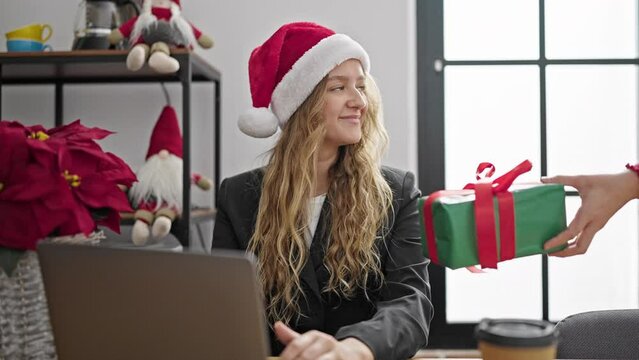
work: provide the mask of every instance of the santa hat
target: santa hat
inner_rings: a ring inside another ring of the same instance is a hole
[[[152,0],[144,0],[143,7],[143,12],[146,13],[150,13],[152,8],[153,2]],[[172,3],[176,5],[177,5],[178,8],[181,8],[180,0],[171,0]]]
[[[260,46],[254,49],[249,60],[249,77],[253,108],[240,115],[238,125],[241,131],[250,136],[260,138],[272,136],[277,131],[278,123],[281,128],[311,93],[317,84],[334,68],[348,59],[358,59],[367,73],[371,69],[368,55],[361,45],[349,37],[314,23],[306,22],[285,24]]]
[[[166,105],[163,109],[153,129],[146,158],[147,159],[164,149],[170,153],[180,158],[183,156],[183,146],[181,134],[175,109],[171,105]]]

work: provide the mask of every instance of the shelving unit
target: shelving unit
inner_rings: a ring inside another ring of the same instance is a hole
[[[48,84],[55,86],[55,126],[63,124],[64,84],[102,84],[127,83],[179,82],[182,86],[182,124],[183,146],[183,211],[181,216],[173,225],[171,231],[186,249],[191,245],[190,225],[215,219],[215,208],[205,208],[191,209],[190,185],[191,163],[191,130],[190,107],[192,82],[212,82],[214,86],[214,153],[213,162],[215,189],[220,184],[220,120],[221,74],[201,57],[187,49],[174,49],[171,54],[180,64],[180,70],[175,74],[164,75],[155,73],[147,67],[133,73],[126,68],[125,63],[128,51],[124,50],[96,50],[45,52],[0,53],[0,119],[2,115],[2,88],[6,85]],[[132,215],[123,214],[123,224],[132,223]]]

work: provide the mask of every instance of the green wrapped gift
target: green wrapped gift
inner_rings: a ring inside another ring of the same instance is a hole
[[[454,269],[480,264],[479,248],[477,233],[475,198],[474,189],[463,191],[444,191],[436,193],[438,197],[431,205],[431,221],[428,220],[428,197],[419,198],[419,207],[424,255],[439,264]],[[504,193],[512,194],[511,208],[514,209],[514,232],[513,246],[511,256],[505,256],[502,241],[504,237],[500,228],[500,206],[508,207],[498,204],[499,193],[492,196],[494,221],[495,244],[493,246],[497,261],[544,253],[543,244],[566,228],[565,199],[564,186],[555,184],[521,187],[513,186]],[[429,244],[428,233],[429,222],[434,231],[435,241]]]

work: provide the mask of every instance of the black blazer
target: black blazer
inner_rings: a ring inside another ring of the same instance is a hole
[[[330,235],[330,206],[325,201],[310,250],[310,256],[300,275],[302,288],[306,297],[299,301],[303,315],[291,327],[301,333],[314,329],[330,334],[339,340],[349,337],[355,337],[369,346],[376,358],[385,360],[406,359],[414,355],[418,349],[426,347],[430,323],[433,313],[427,269],[429,261],[422,255],[417,204],[420,193],[416,188],[414,174],[383,166],[382,172],[393,192],[393,208],[389,217],[391,224],[390,231],[377,242],[385,282],[379,287],[379,281],[372,280],[373,284],[366,294],[362,290],[351,299],[345,299],[321,291],[328,281],[329,275],[322,263],[327,242]],[[261,168],[223,180],[217,198],[217,213],[212,244],[212,248],[246,249],[254,230],[263,176]],[[276,355],[284,349],[269,328],[272,353]]]

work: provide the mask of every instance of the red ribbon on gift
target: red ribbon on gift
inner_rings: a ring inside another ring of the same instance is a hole
[[[525,160],[510,171],[490,182],[489,178],[496,172],[493,164],[485,162],[479,164],[476,173],[477,180],[481,180],[483,171],[489,170],[481,182],[467,184],[462,191],[451,191],[443,190],[432,193],[425,202],[423,210],[429,256],[433,263],[439,264],[432,212],[432,204],[442,196],[458,194],[469,194],[468,190],[475,192],[475,218],[478,254],[480,265],[484,268],[497,268],[497,262],[512,259],[515,255],[515,223],[513,195],[508,190],[515,179],[522,174],[531,170],[532,166],[531,161]],[[499,213],[500,255],[498,259],[493,202],[493,195],[497,196]]]

